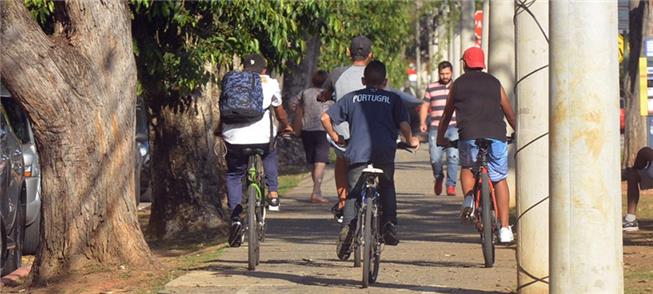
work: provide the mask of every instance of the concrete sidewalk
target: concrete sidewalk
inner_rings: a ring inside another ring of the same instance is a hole
[[[329,293],[361,292],[388,293],[399,291],[441,293],[511,293],[516,287],[515,247],[497,246],[495,268],[484,268],[479,235],[471,225],[460,224],[458,217],[461,196],[434,196],[432,175],[428,158],[427,146],[422,145],[422,149],[415,154],[398,151],[395,178],[397,190],[400,244],[396,247],[386,246],[382,254],[380,271],[378,281],[367,289],[361,289],[362,268],[353,268],[353,258],[346,262],[337,260],[335,249],[339,225],[333,220],[329,205],[311,204],[308,198],[313,184],[308,178],[283,198],[280,213],[269,213],[267,237],[261,248],[261,264],[252,272],[247,270],[247,243],[239,248],[226,248],[223,255],[208,266],[196,269],[168,283],[162,293]],[[334,203],[336,199],[333,171],[328,169],[323,186],[323,193]]]

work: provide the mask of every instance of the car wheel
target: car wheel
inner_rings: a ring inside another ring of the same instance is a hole
[[[16,219],[13,228],[7,228],[7,258],[2,268],[1,275],[4,276],[18,269],[21,265],[22,254],[25,229],[25,213],[26,209],[25,198],[25,189],[23,186],[19,201],[18,210],[15,215]]]
[[[25,228],[25,236],[23,244],[23,255],[32,255],[36,254],[40,240],[40,227],[41,213],[39,212],[36,217],[35,221],[29,226]]]

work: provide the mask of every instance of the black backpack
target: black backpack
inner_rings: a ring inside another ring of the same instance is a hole
[[[258,73],[245,71],[231,71],[226,74],[222,81],[222,91],[220,97],[220,113],[221,121],[228,124],[241,123],[252,123],[260,120],[263,116],[266,110],[263,106],[263,91],[260,77]]]

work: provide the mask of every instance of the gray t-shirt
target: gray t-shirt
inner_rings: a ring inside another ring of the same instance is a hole
[[[299,106],[303,107],[302,130],[307,131],[325,131],[320,120],[321,115],[335,103],[332,101],[320,102],[316,99],[323,90],[319,88],[313,88],[308,88],[302,91],[290,100],[289,103],[291,110],[295,110]]]
[[[347,94],[335,103],[327,112],[335,124],[349,122],[349,130],[351,134],[345,154],[349,164],[364,163],[393,163],[396,149],[396,140],[400,123],[409,121],[408,113],[405,108],[400,97],[396,93],[374,88],[367,88]]]
[[[337,68],[332,71],[322,87],[325,90],[332,91],[334,94],[335,100],[338,101],[347,94],[353,91],[363,89],[362,79],[365,67],[364,65],[351,65]],[[345,139],[349,139],[350,136],[349,131],[349,126],[347,122],[333,126],[338,134],[342,135]]]

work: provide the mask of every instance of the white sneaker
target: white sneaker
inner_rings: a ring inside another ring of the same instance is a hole
[[[269,211],[273,211],[277,212],[279,211],[280,203],[279,198],[277,197],[269,199],[269,203],[268,208]]]
[[[513,241],[514,239],[514,237],[511,227],[502,227],[499,232],[499,235],[500,243],[509,243]]]

